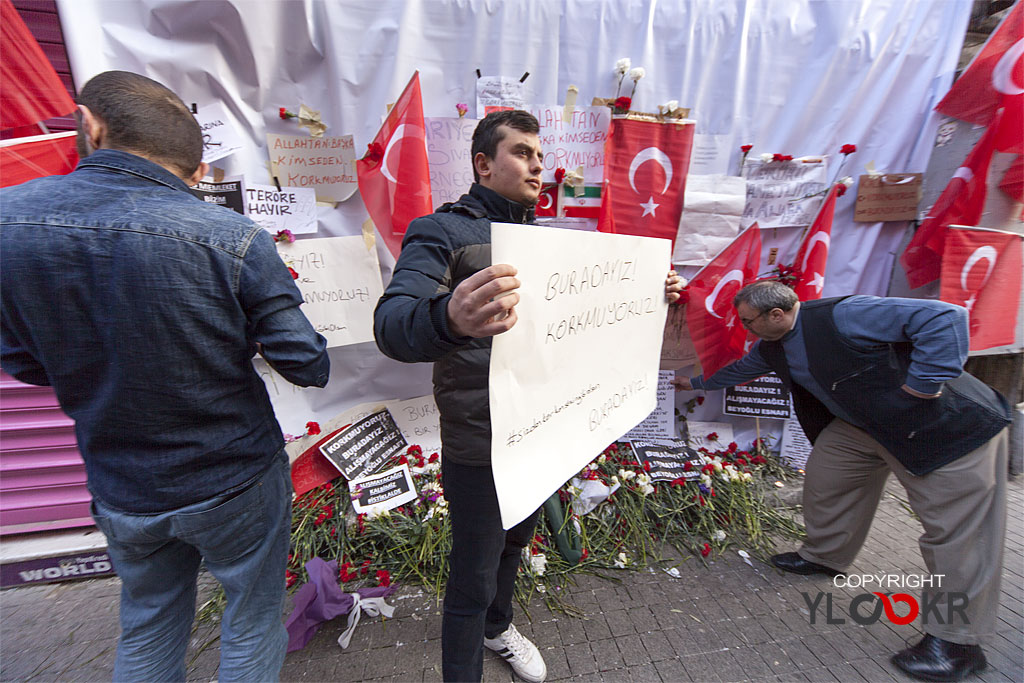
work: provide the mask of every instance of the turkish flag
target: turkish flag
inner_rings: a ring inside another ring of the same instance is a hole
[[[936,108],[941,113],[979,125],[990,126],[1000,106],[1005,109],[996,139],[996,150],[1024,154],[1024,3],[1018,2],[1011,10]]]
[[[664,238],[675,242],[683,205],[685,182],[689,167],[695,124],[691,122],[660,122],[613,118],[605,147],[604,181],[598,231]]]
[[[830,246],[830,238],[839,186],[835,183],[828,193],[798,250],[794,265],[799,271],[798,279],[793,288],[801,301],[819,299],[825,282],[824,278]]]
[[[40,177],[66,174],[73,171],[78,161],[75,132],[60,133],[5,140],[0,145],[0,188],[19,184]]]
[[[702,367],[705,379],[726,365],[742,357],[747,349],[747,332],[740,322],[732,304],[732,299],[741,287],[757,279],[761,250],[760,230],[755,222],[694,276],[687,288],[689,295],[686,315],[687,325]]]
[[[540,217],[553,217],[557,216],[558,194],[561,186],[557,184],[544,184],[535,207],[535,216]]]
[[[975,351],[1013,343],[1015,339],[1022,284],[1022,235],[987,229],[957,227],[948,231],[942,263],[940,299],[966,307],[970,315],[970,350]]]
[[[987,179],[990,163],[994,152],[1001,112],[996,117],[968,155],[963,165],[957,169],[949,183],[917,230],[900,259],[905,271],[911,288],[917,288],[938,278],[941,271],[943,248],[948,226],[952,224],[974,225],[979,222],[985,202]]]
[[[3,84],[3,96],[0,100],[0,128],[5,129],[35,124],[48,119],[69,114],[75,110],[75,105],[53,67],[32,35],[10,0],[1,0],[0,5],[0,54],[4,55],[0,63],[0,80]]]
[[[370,216],[383,240],[397,260],[400,251],[402,238],[410,222],[416,218],[433,212],[421,92],[417,70],[412,77],[386,118],[364,157],[356,161],[359,190]]]

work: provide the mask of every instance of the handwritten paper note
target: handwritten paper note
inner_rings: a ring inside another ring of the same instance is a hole
[[[554,172],[556,168],[575,170],[582,165],[585,180],[588,185],[600,185],[603,179],[604,157],[604,147],[611,121],[611,113],[609,107],[576,107],[569,121],[563,121],[564,107],[548,106],[530,106],[525,109],[535,116],[540,124],[540,141],[544,156],[543,182],[554,182]]]
[[[373,341],[372,320],[373,309],[383,290],[375,248],[368,249],[361,235],[296,241],[292,243],[278,242],[278,250],[285,262],[298,273],[297,283],[305,301],[302,310],[318,332],[326,337],[329,347]]]
[[[207,163],[211,163],[242,149],[243,145],[242,137],[231,123],[226,110],[222,102],[217,102],[197,108],[195,117],[200,126],[202,134],[204,147],[202,160]]]
[[[271,171],[283,186],[315,189],[317,198],[322,201],[337,202],[347,200],[357,189],[354,142],[351,135],[314,138],[307,136],[280,135],[267,133],[268,153],[271,164]]]
[[[296,234],[317,233],[317,219],[315,190],[308,188],[284,187],[280,190],[273,186],[258,184],[246,184],[246,198],[245,207],[247,216],[262,227],[272,233],[287,229]]]
[[[468,190],[474,179],[471,152],[472,135],[478,121],[473,119],[440,117],[442,118],[425,118],[426,134],[432,201],[435,208],[446,202],[453,202]]]
[[[438,409],[432,394],[402,401],[387,401],[385,404],[390,411],[397,425],[410,445],[419,445],[422,449],[424,455],[441,452],[441,442]]]
[[[542,227],[492,223],[492,262],[514,264],[521,282],[517,324],[493,339],[489,378],[492,437],[492,464],[503,525],[508,529],[532,513],[544,500],[606,447],[652,412],[657,405],[656,392],[661,341],[668,307],[664,295],[664,279],[670,251],[669,240]]]
[[[476,80],[476,113],[478,118],[482,118],[491,111],[503,109],[523,109],[525,100],[523,83],[515,78],[503,76],[482,76]]]
[[[741,227],[745,229],[757,221],[761,229],[787,226],[810,225],[823,199],[823,195],[798,201],[791,201],[820,192],[825,188],[827,181],[825,162],[804,163],[799,161],[777,162],[764,162],[747,158],[742,174],[746,180],[747,199]]]
[[[662,441],[671,441],[679,438],[675,426],[675,391],[670,381],[676,374],[671,371],[661,371],[658,376],[657,393],[657,407],[641,422],[623,436],[621,440]]]

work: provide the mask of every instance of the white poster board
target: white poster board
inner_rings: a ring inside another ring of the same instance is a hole
[[[197,107],[196,120],[200,127],[203,139],[203,155],[202,160],[207,163],[211,163],[227,156],[243,148],[244,144],[243,139],[228,117],[226,109],[222,102],[215,102],[208,105]]]
[[[276,233],[282,230],[289,230],[294,234],[317,233],[316,193],[312,188],[283,187],[279,190],[276,186],[250,183],[246,183],[245,188],[246,197],[245,213],[249,218],[269,232]]]
[[[347,200],[357,189],[353,135],[313,137],[306,135],[282,135],[267,133],[268,152],[271,171],[282,186],[314,188],[318,199],[322,201],[335,202]]]
[[[798,160],[779,162],[764,162],[747,158],[742,174],[746,180],[747,198],[741,227],[745,229],[756,222],[762,230],[768,228],[810,224],[824,198],[823,194],[812,198],[800,199],[824,190],[827,180],[827,167],[825,161],[803,162]]]
[[[424,455],[428,456],[433,453],[441,454],[441,443],[438,408],[432,395],[428,395],[401,401],[389,401],[385,402],[395,422],[410,445],[419,445]]]
[[[525,101],[523,82],[516,78],[505,76],[481,76],[476,79],[476,116],[483,119],[491,108],[502,108],[523,109]]]
[[[675,425],[675,391],[673,385],[669,381],[675,377],[675,371],[660,371],[658,376],[657,393],[657,407],[641,422],[623,436],[622,440],[631,441],[670,442],[679,439]]]
[[[603,179],[604,163],[604,148],[611,122],[611,110],[607,107],[575,107],[568,122],[564,120],[564,108],[560,106],[529,106],[525,109],[536,117],[540,125],[539,139],[544,156],[542,178],[543,182],[554,182],[554,171],[559,168],[574,172],[582,165],[584,178],[587,185],[600,185]]]
[[[670,244],[669,240],[518,225],[492,223],[492,262],[513,264],[521,282],[518,321],[512,329],[493,338],[490,372],[490,407],[492,434],[492,464],[503,526],[508,529],[536,510],[548,497],[605,448],[655,409],[660,349],[667,310],[664,291]]]
[[[478,123],[475,119],[448,117],[425,118],[426,138],[432,201],[435,208],[447,202],[453,202],[466,192],[474,181],[471,153],[472,135]]]
[[[695,175],[691,173],[687,176],[684,198],[684,205],[673,253],[673,264],[678,265],[704,266],[729,245],[739,233],[747,197],[745,180],[739,177],[718,174],[710,175]]]
[[[298,273],[297,284],[304,298],[302,310],[317,331],[327,339],[328,347],[344,346],[373,340],[372,317],[374,308],[383,291],[376,249],[368,246],[362,236],[349,236],[282,242],[277,243],[278,251],[287,265]]]

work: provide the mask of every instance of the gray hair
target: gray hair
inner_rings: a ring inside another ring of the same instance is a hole
[[[776,308],[789,312],[799,301],[793,289],[783,283],[773,280],[766,280],[752,283],[745,286],[735,295],[733,302],[734,306],[744,303],[762,314]]]

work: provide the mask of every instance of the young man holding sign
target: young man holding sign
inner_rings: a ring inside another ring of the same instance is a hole
[[[522,679],[543,682],[547,669],[537,648],[511,625],[514,585],[522,550],[530,542],[540,510],[506,532],[502,527],[490,460],[491,440],[488,384],[491,339],[516,325],[519,281],[511,264],[490,264],[490,222],[532,223],[541,187],[542,158],[536,118],[524,111],[501,111],[485,116],[474,132],[472,144],[475,183],[466,196],[410,223],[392,279],[375,311],[375,337],[383,353],[403,362],[434,362],[434,393],[439,410],[443,446],[442,477],[451,516],[452,540],[442,628],[442,667],[445,681],[479,681],[482,675],[483,645],[498,652]],[[674,272],[666,280],[666,296],[673,302],[682,286]]]

